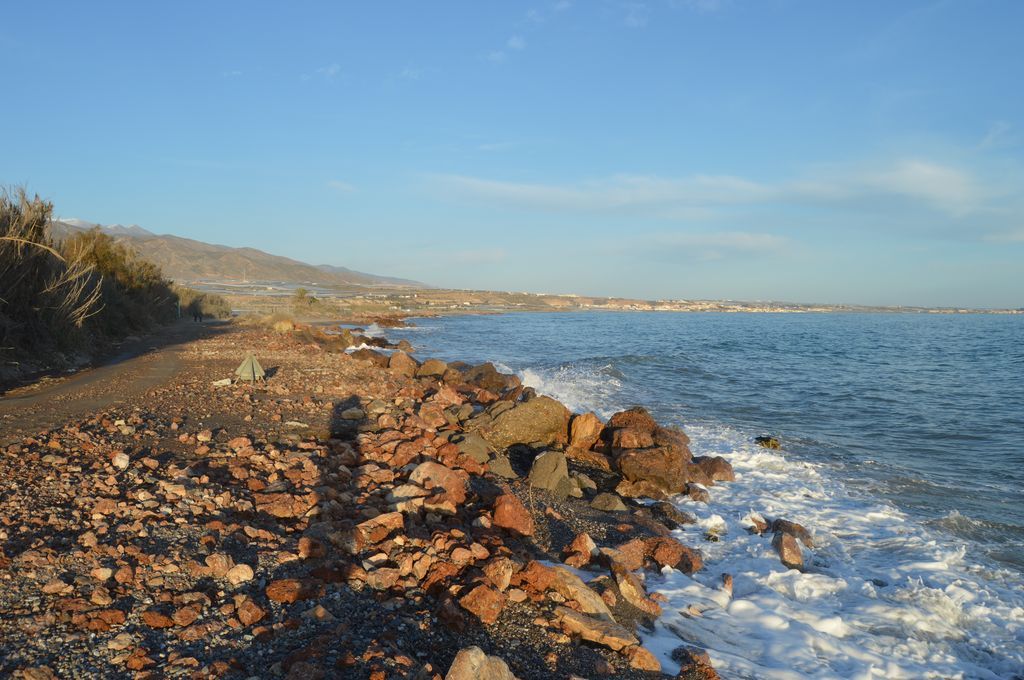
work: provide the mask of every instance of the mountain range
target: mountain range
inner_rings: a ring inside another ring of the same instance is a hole
[[[361,272],[335,265],[314,265],[289,258],[270,254],[254,248],[224,246],[171,235],[157,235],[137,225],[99,225],[79,219],[69,218],[54,220],[51,224],[51,235],[59,240],[77,232],[99,227],[103,232],[131,246],[144,258],[160,266],[166,277],[182,284],[263,282],[284,283],[345,288],[350,287],[424,288],[429,286],[415,281]]]

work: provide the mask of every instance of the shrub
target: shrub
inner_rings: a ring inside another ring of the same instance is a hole
[[[30,201],[23,188],[13,192],[6,190],[0,192],[0,349],[0,354],[11,356],[41,348],[67,350],[79,345],[88,337],[84,327],[88,320],[102,309],[100,278],[96,273],[94,265],[78,255],[60,252],[50,238],[48,228],[53,208],[52,204],[35,195]]]

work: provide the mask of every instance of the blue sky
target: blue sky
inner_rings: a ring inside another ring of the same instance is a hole
[[[832,2],[789,0],[550,1],[546,2],[200,3],[16,3],[5,8],[0,40],[5,86],[0,184],[22,184],[54,201],[58,215],[108,223],[137,223],[147,229],[453,287],[634,296],[1024,307],[1024,2]]]

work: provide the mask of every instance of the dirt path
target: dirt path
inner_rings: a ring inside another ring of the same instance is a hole
[[[0,397],[0,445],[10,443],[30,434],[61,426],[85,414],[110,407],[115,404],[130,402],[151,389],[169,381],[183,366],[182,348],[191,341],[227,331],[231,326],[226,322],[208,322],[203,324],[181,321],[137,340],[125,344],[119,353],[99,366],[56,379],[47,379],[12,390]]]

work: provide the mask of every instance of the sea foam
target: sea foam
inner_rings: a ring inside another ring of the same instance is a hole
[[[675,532],[685,543],[699,546],[705,555],[705,569],[691,577],[670,569],[648,578],[648,587],[668,596],[665,612],[643,642],[660,656],[666,670],[676,671],[670,654],[682,641],[707,650],[723,677],[776,679],[819,678],[1011,678],[1024,671],[1024,599],[1018,574],[973,560],[966,547],[913,521],[890,504],[854,494],[826,466],[788,460],[784,454],[756,447],[738,433],[722,426],[687,427],[694,455],[723,455],[733,464],[737,481],[711,487],[711,505],[676,498],[677,505],[698,516],[698,523]],[[805,551],[806,571],[784,569],[768,538],[746,532],[750,512],[803,523],[813,534],[816,548]],[[723,572],[734,576],[732,598],[720,586]],[[711,526],[722,536],[719,542],[705,542],[702,537]]]

